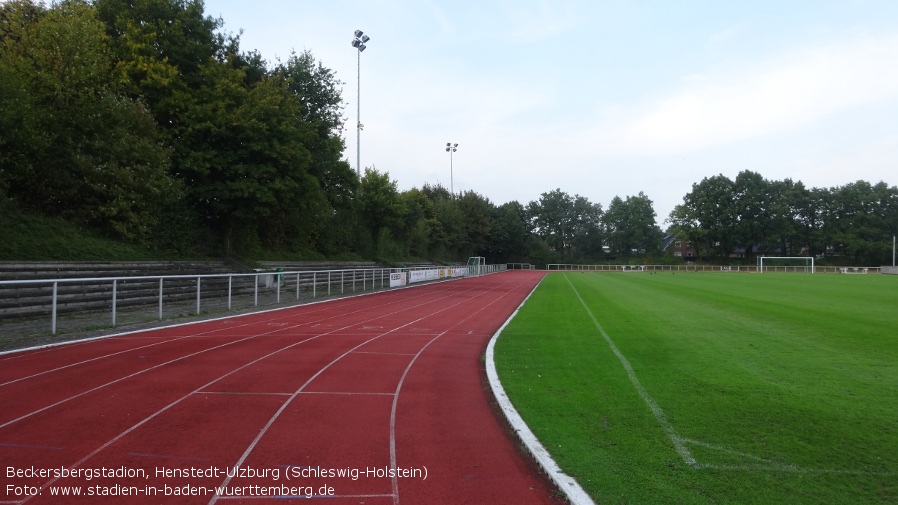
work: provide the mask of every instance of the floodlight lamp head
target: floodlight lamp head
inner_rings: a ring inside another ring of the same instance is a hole
[[[364,44],[360,44],[358,47],[358,51],[361,52],[363,52],[365,50],[366,46]]]
[[[358,48],[360,46],[360,42],[358,39],[354,39],[351,43],[352,47]]]
[[[447,148],[451,146],[451,143],[447,142],[446,144]]]
[[[363,33],[361,30],[355,30],[354,33],[355,37],[358,38],[362,37]]]
[[[366,35],[362,35],[360,39],[362,43],[368,42],[370,39],[370,37]]]
[[[449,152],[450,151],[450,147],[446,147],[446,151]]]
[[[458,144],[456,143],[452,146],[457,148],[458,146]]]

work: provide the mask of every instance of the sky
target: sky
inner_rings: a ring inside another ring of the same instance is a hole
[[[652,200],[661,228],[670,213],[702,179],[720,174],[732,178],[748,169],[769,179],[801,181],[808,187],[836,187],[860,180],[898,185],[898,2],[891,0],[746,0],[742,1],[504,0],[367,0],[205,0],[206,14],[223,19],[225,32],[239,33],[243,51],[257,50],[270,64],[306,50],[343,82],[345,159],[356,169],[358,102],[362,121],[360,164],[388,174],[401,191],[429,184],[478,193],[497,205],[516,200],[524,205],[557,188],[607,208],[612,199],[645,194]],[[371,37],[361,55],[351,44],[356,29]],[[456,153],[446,153],[446,142],[459,144]]]

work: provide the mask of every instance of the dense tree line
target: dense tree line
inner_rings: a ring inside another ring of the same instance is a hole
[[[255,52],[241,52],[238,37],[220,33],[222,21],[205,16],[201,1],[175,0],[67,0],[47,6],[27,0],[16,0],[0,5],[0,93],[4,106],[0,112],[0,191],[20,208],[62,217],[109,234],[178,251],[198,250],[249,253],[262,247],[335,250],[347,248],[354,241],[356,176],[341,156],[343,151],[340,82],[307,51],[271,66]]]
[[[875,185],[862,181],[831,188],[807,188],[801,182],[768,180],[756,172],[743,171],[733,180],[721,175],[706,178],[697,183],[670,215],[673,231],[691,242],[701,257],[725,262],[736,250],[743,251],[747,262],[751,263],[758,254],[789,256],[813,256],[842,264],[874,265],[890,264],[892,239],[898,230],[898,188],[882,182]]]
[[[256,52],[241,50],[239,37],[221,32],[223,21],[206,16],[199,0],[64,0],[48,6],[28,0],[13,0],[0,5],[0,197],[7,206],[67,219],[82,226],[172,252],[253,256],[277,252],[335,255],[347,253],[365,257],[458,260],[470,255],[488,255],[495,260],[525,260],[534,252],[541,258],[556,259],[602,255],[602,207],[555,191],[525,207],[515,202],[498,206],[473,191],[454,196],[438,185],[400,192],[387,173],[368,168],[360,179],[344,159],[341,81],[309,52],[291,55],[286,62],[268,63]]]
[[[0,6],[0,208],[59,217],[113,237],[150,246],[166,254],[199,255],[323,257],[346,256],[395,260],[416,259],[455,261],[479,254],[494,262],[557,262],[646,261],[659,259],[664,232],[657,226],[652,201],[644,194],[613,199],[607,207],[556,189],[525,205],[513,201],[498,206],[474,191],[454,195],[440,185],[399,191],[397,182],[371,166],[359,177],[344,158],[342,82],[308,51],[271,64],[254,51],[243,51],[238,36],[222,32],[223,20],[205,16],[202,0],[64,0],[48,5],[30,0],[9,0]],[[880,262],[896,224],[896,188],[860,182],[832,190],[805,189],[800,182],[767,180],[747,171],[731,181],[720,175],[697,183],[669,218],[674,232],[695,243],[703,258],[727,259],[738,246],[752,253],[777,249],[787,254],[838,254],[854,262]]]

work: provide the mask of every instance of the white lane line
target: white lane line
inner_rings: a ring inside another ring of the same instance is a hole
[[[322,373],[343,358],[365,345],[384,336],[410,326],[436,314],[446,311],[464,302],[460,301],[452,305],[445,307],[383,333],[373,337],[351,348],[322,368],[295,391],[281,406],[273,415],[250,444],[235,464],[235,466],[241,466],[276,420],[294,399],[304,392],[304,389]],[[410,311],[435,302],[439,302],[444,299],[449,298],[452,294],[441,295],[412,306],[408,306],[389,314],[381,314],[375,317],[343,327],[328,333],[336,333],[350,327],[354,327],[391,316],[404,311]],[[232,477],[228,476],[219,487],[224,487],[228,485]],[[214,496],[208,504],[212,505],[222,497]],[[408,302],[400,298],[395,303]]]
[[[182,336],[137,347],[127,349],[120,351],[99,356],[47,370],[35,373],[31,375],[25,376],[2,383],[0,383],[0,387],[2,387],[18,382],[37,377],[47,374],[99,360],[155,346],[190,338],[190,336]]]
[[[100,446],[67,468],[72,469],[77,468],[91,458],[127,435],[178,404],[197,393],[223,379],[243,369],[259,362],[285,350],[315,339],[343,331],[356,325],[390,316],[406,311],[412,310],[428,303],[437,302],[450,295],[442,295],[410,307],[400,305],[408,301],[392,296],[387,299],[393,300],[374,307],[381,309],[393,305],[400,304],[399,309],[387,314],[381,314],[375,317],[361,321],[362,322],[355,321],[350,324],[325,333],[319,334],[298,342],[288,345],[238,367],[205,384],[176,400],[142,420]],[[348,315],[361,313],[372,310],[369,304],[351,312],[343,312],[337,315],[323,318],[319,321],[335,318],[345,319]],[[44,490],[56,482],[59,478],[53,478],[42,485],[38,490]],[[253,338],[280,331],[280,329],[260,334],[254,335],[247,338]],[[21,500],[12,503],[24,504],[29,501],[33,495]],[[242,316],[230,316],[204,322],[216,321],[231,318],[236,318]],[[294,326],[299,327],[310,324],[314,324],[315,320]],[[272,312],[287,309],[285,308],[277,308],[267,312]],[[70,342],[68,344],[75,344],[88,341],[87,339],[82,341]],[[201,324],[201,322],[184,323],[184,325]],[[98,337],[89,340],[114,337],[112,335],[105,337]],[[46,407],[40,410],[46,410],[62,402]],[[87,391],[76,395],[76,397],[86,394],[91,391]],[[213,350],[224,345],[220,345],[206,350]],[[256,323],[248,323],[240,326],[250,326]],[[129,378],[125,377],[113,382],[116,382]],[[37,412],[33,412],[25,417],[35,414]],[[61,343],[57,346],[65,345],[66,343]],[[135,331],[130,333],[139,333],[139,331]],[[346,304],[352,306],[352,302]],[[154,331],[152,330],[141,330],[144,331]],[[314,311],[311,315],[315,315]]]
[[[242,466],[244,462],[249,456],[267,432],[280,416],[288,407],[296,397],[303,393],[306,387],[328,369],[335,364],[361,347],[382,337],[395,332],[419,322],[436,314],[450,309],[464,302],[457,302],[457,303],[440,309],[436,312],[432,313],[426,315],[368,339],[361,343],[351,348],[320,369],[313,375],[292,394],[270,418],[234,465],[235,466]],[[223,488],[228,486],[232,478],[228,475],[219,487]],[[222,497],[214,496],[208,503],[212,505]],[[380,319],[386,316],[382,315],[371,319],[369,321]],[[417,308],[425,304],[423,303],[413,307]],[[355,323],[351,326],[356,327],[360,323]]]
[[[442,336],[446,334],[449,330],[439,334],[429,341],[416,353],[407,366],[402,375],[395,391],[391,408],[390,427],[389,425],[390,435],[390,468],[394,470],[397,468],[396,453],[396,432],[395,428],[396,424],[396,413],[400,393],[406,377],[415,362],[427,347]],[[394,474],[391,479],[393,492],[392,496],[394,505],[399,505],[398,476]]]
[[[185,400],[218,382],[237,372],[283,351],[302,344],[354,326],[358,322],[354,322],[346,326],[299,341],[276,350],[238,367],[205,384],[176,400],[140,421],[100,446],[67,468],[71,469],[77,468],[94,456],[124,437]],[[39,490],[45,490],[59,479],[53,478],[42,485]],[[25,503],[34,496],[30,496],[17,503]],[[395,312],[400,312],[406,309],[401,309]],[[371,320],[384,316],[381,315]]]
[[[98,390],[155,369],[210,351],[238,343],[275,333],[284,331],[284,328],[279,328],[266,332],[252,335],[185,355],[130,374],[81,392],[6,422],[0,425],[0,429],[37,414]],[[348,315],[371,310],[363,306],[354,311],[333,316],[327,316],[317,321],[323,321],[335,318],[344,318]],[[182,338],[191,338],[221,331],[235,329],[233,328],[215,328],[210,330],[185,336]],[[377,307],[381,308],[402,303],[402,300],[394,300],[383,304]],[[307,321],[286,329],[300,328],[316,321]],[[238,328],[256,325],[258,322],[249,322],[236,326]],[[325,334],[330,334],[350,328],[354,325],[348,325]],[[379,316],[365,321],[375,320],[383,316]],[[395,313],[408,309],[404,307]],[[99,338],[112,338],[111,337],[96,337]],[[144,330],[150,332],[157,330]],[[235,318],[240,316],[230,316]]]
[[[506,296],[512,290],[508,290],[476,310],[427,342],[415,355],[406,368],[397,386],[391,410],[390,429],[390,463],[393,470],[398,469],[396,458],[396,436],[395,432],[396,418],[396,414],[400,393],[406,377],[417,359],[424,351],[428,347],[434,342],[491,305],[497,302]],[[392,475],[393,497],[393,501],[394,505],[399,505],[398,475]],[[480,297],[488,295],[491,291],[485,291],[466,301],[475,300]],[[508,282],[492,287],[492,291],[509,284]]]
[[[414,356],[416,353],[409,353],[389,352],[385,352],[363,351],[358,351],[354,354],[364,354],[381,355],[385,355],[408,356]]]
[[[595,317],[567,275],[564,276],[566,280],[596,327],[599,331],[626,371],[632,384],[649,408],[672,442],[676,450],[688,465],[694,467],[698,465],[691,452],[667,418],[664,412],[642,386],[626,357],[622,354]]]
[[[4,383],[0,383],[0,387],[17,382],[60,370],[141,349],[176,341],[201,337],[239,338],[244,335],[219,334],[223,332],[256,325],[256,322],[248,322],[231,327],[223,328],[214,328],[203,332],[184,335],[157,342],[112,353],[84,360],[16,379]],[[188,323],[145,330],[141,330],[114,335],[108,335],[68,342],[63,342],[44,347],[12,350],[7,352],[17,353],[16,358],[29,356],[23,352],[34,349],[38,352],[45,352],[61,346],[71,346],[88,343],[98,340],[115,338],[119,339],[128,338],[152,338],[152,333],[165,329],[188,325],[200,324],[204,322],[221,321],[231,318],[238,318],[242,316],[226,316],[228,317]],[[269,325],[276,324],[280,326],[288,325],[289,323],[269,323]],[[293,328],[305,326],[301,324]],[[384,305],[392,304],[396,302],[390,302]],[[326,320],[331,317],[327,317],[321,320]],[[141,332],[147,335],[141,336]],[[211,335],[218,332],[218,335]]]
[[[269,353],[230,371],[223,375],[203,385],[191,392],[186,394],[150,415],[100,446],[90,453],[78,461],[68,467],[70,470],[78,467],[94,456],[124,437],[147,423],[153,419],[177,405],[188,398],[221,380],[239,371],[282,351],[318,337],[312,337],[304,341],[301,341]],[[58,477],[50,480],[43,484],[39,490],[41,491],[47,488],[57,481]],[[22,500],[21,504],[27,502],[31,497]]]
[[[73,400],[109,386],[176,362],[221,348],[252,339],[258,336],[250,336],[243,339],[234,341],[209,348],[176,358],[130,374],[73,395],[8,421],[0,425],[1,429],[33,416]]]

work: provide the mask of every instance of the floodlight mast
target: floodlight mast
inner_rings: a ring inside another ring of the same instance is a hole
[[[365,43],[369,41],[370,37],[366,35],[360,30],[354,30],[354,38],[351,43],[352,47],[357,48],[357,174],[361,179],[360,166],[360,133],[363,128],[363,126],[360,120],[360,54],[364,51],[366,47]]]
[[[447,142],[446,147],[446,151],[450,153],[450,189],[453,200],[455,198],[454,191],[453,159],[452,161],[453,153],[457,151],[458,143],[451,143]]]

